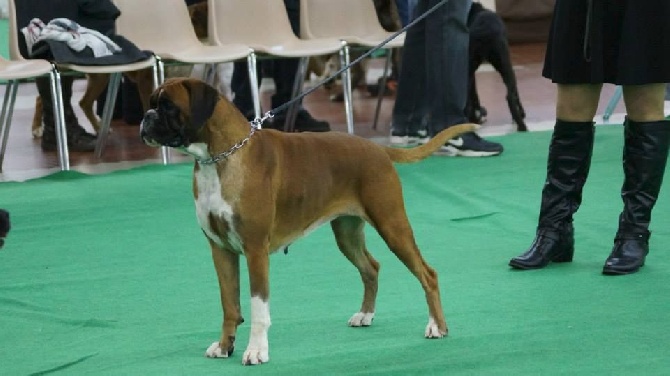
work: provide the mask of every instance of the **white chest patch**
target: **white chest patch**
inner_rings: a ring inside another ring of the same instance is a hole
[[[201,165],[199,170],[195,172],[195,178],[197,186],[197,198],[195,201],[196,213],[200,226],[210,240],[223,247],[228,245],[235,251],[239,253],[243,253],[243,246],[241,240],[235,230],[233,219],[234,212],[231,203],[227,202],[222,196],[222,189],[219,176],[218,176],[215,165]],[[228,232],[220,235],[225,238],[220,237],[212,228],[210,221],[210,214],[218,219],[227,223]]]

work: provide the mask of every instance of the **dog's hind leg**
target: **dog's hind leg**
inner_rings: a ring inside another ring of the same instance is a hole
[[[220,290],[220,295],[223,312],[222,334],[220,340],[210,345],[205,354],[207,357],[222,358],[227,358],[233,354],[237,328],[244,320],[241,314],[240,301],[239,260],[239,255],[230,251],[224,250],[216,244],[209,240],[212,252],[212,256],[218,279]]]
[[[442,309],[437,274],[424,260],[415,242],[414,235],[405,212],[399,181],[387,181],[383,186],[386,192],[383,196],[378,194],[376,189],[371,189],[371,193],[375,191],[374,195],[366,195],[366,210],[369,220],[394,254],[398,257],[419,281],[424,290],[429,310],[429,320],[425,332],[425,338],[440,338],[447,334],[448,330]]]
[[[349,319],[348,324],[353,327],[370,326],[374,317],[376,297],[378,289],[378,281],[379,263],[370,255],[365,246],[364,231],[363,231],[365,223],[363,219],[352,216],[338,217],[330,223],[336,239],[337,243],[340,250],[345,256],[358,270],[361,276],[364,287],[364,292],[363,301],[359,312],[356,313]]]
[[[105,73],[101,73],[97,74],[87,74],[87,85],[84,94],[79,102],[79,105],[86,117],[92,126],[96,133],[98,133],[100,129],[100,124],[98,119],[93,110],[93,106],[95,102],[105,89],[109,81],[110,75]]]

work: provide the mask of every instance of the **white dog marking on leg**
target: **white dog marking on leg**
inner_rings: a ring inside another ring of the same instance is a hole
[[[351,317],[348,322],[348,325],[354,327],[361,327],[361,326],[365,327],[371,325],[374,318],[374,312],[365,313],[361,312],[358,312]]]
[[[208,348],[205,353],[205,356],[211,358],[228,358],[228,354],[229,355],[227,351],[223,351],[220,346],[220,344],[217,340],[217,342],[212,343]]]
[[[254,365],[269,362],[268,330],[271,324],[269,308],[269,303],[258,297],[251,297],[251,325],[249,342],[242,361],[244,365]]]
[[[443,333],[439,330],[438,326],[433,317],[429,317],[429,320],[425,330],[425,338],[440,338],[444,337],[444,333]]]

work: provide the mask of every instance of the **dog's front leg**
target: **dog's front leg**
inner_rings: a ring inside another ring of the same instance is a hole
[[[227,358],[233,354],[237,327],[244,321],[241,314],[240,303],[239,260],[239,254],[221,248],[210,240],[212,255],[219,283],[221,302],[223,310],[223,317],[222,332],[220,341],[212,343],[206,352],[206,357]]]
[[[269,255],[266,247],[251,248],[247,248],[245,252],[248,266],[250,280],[251,310],[251,324],[249,342],[246,350],[243,356],[243,364],[248,365],[254,365],[269,362],[268,330],[271,324],[269,305]]]

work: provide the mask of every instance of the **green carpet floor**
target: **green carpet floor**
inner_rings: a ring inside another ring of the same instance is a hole
[[[9,23],[7,19],[0,19],[0,56],[1,56],[7,59],[9,58]]]
[[[70,171],[23,183],[0,183],[0,207],[10,209],[15,225],[0,256],[0,375],[370,375],[667,375],[670,355],[667,336],[670,331],[670,202],[666,183],[655,211],[650,255],[641,273],[623,277],[605,277],[599,273],[611,247],[621,205],[621,126],[598,127],[591,174],[575,224],[577,251],[573,264],[553,265],[541,271],[515,272],[508,269],[507,260],[524,250],[533,237],[550,133],[515,134],[499,138],[507,149],[500,158],[478,159],[432,157],[415,165],[399,165],[409,216],[424,257],[439,273],[450,336],[440,341],[422,338],[428,313],[420,286],[368,227],[368,248],[382,264],[376,320],[371,328],[347,328],[346,321],[358,309],[363,290],[356,270],[339,254],[327,225],[294,244],[287,255],[277,254],[271,258],[271,296],[270,363],[257,367],[242,367],[240,358],[248,339],[249,323],[242,324],[238,333],[237,350],[232,359],[206,359],[203,351],[218,338],[221,316],[217,284],[207,245],[197,225],[191,195],[191,165],[151,166],[92,177]],[[242,304],[245,317],[249,317],[248,285],[245,273]]]

